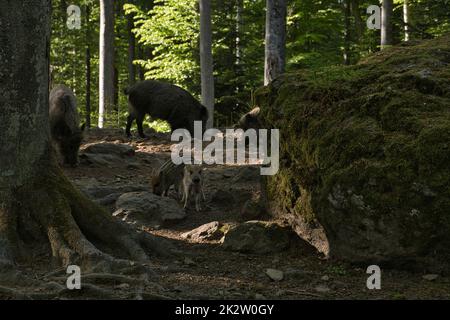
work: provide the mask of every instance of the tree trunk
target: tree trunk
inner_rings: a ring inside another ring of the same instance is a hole
[[[50,32],[50,0],[17,1],[0,2],[0,33],[2,37],[2,50],[0,50],[0,59],[3,63],[0,75],[0,224],[0,283],[14,283],[19,277],[12,279],[9,275],[18,273],[16,263],[32,265],[37,261],[50,258],[64,266],[75,264],[82,268],[82,272],[99,271],[117,271],[130,267],[130,261],[114,259],[113,255],[145,262],[149,257],[143,248],[159,250],[156,239],[146,233],[139,233],[127,225],[116,220],[102,208],[85,198],[64,176],[57,164],[56,158],[51,148],[48,118],[48,79]],[[99,251],[98,244],[105,251]]]
[[[350,0],[344,0],[342,6],[343,4],[344,20],[345,27],[344,30],[344,51],[343,55],[344,61],[344,65],[350,65],[350,40],[351,42],[350,35],[350,19],[351,13]]]
[[[382,50],[388,46],[391,46],[393,43],[392,25],[393,5],[393,0],[383,0],[382,5],[382,10],[381,33],[381,50]]]
[[[120,48],[114,48],[115,53],[113,58],[114,58],[113,76],[114,74],[113,82],[113,94],[114,98],[113,103],[113,109],[117,114],[117,124],[119,124],[119,91],[120,71],[120,67],[119,62],[115,59],[119,54]],[[122,17],[122,0],[114,0],[114,15],[113,22],[116,19],[120,20]],[[121,42],[121,29],[118,27],[115,35]],[[114,42],[114,37],[113,40]]]
[[[211,9],[211,4],[210,0],[200,0],[200,53],[201,75],[201,80],[202,102],[203,104],[208,110],[209,115],[206,127],[210,129],[213,125],[214,107],[214,87],[213,68],[212,45]]]
[[[235,73],[237,78],[242,77],[242,43],[241,45],[242,39],[243,19],[243,0],[236,0],[236,35],[235,39],[236,43],[236,48]],[[238,93],[243,90],[243,83],[236,83],[236,92]]]
[[[99,53],[99,114],[98,127],[103,128],[105,121],[105,115],[107,111],[111,110],[114,102],[114,82],[113,84],[114,75],[114,9],[112,0],[100,0],[100,30]]]
[[[410,36],[409,25],[410,21],[409,16],[409,5],[408,0],[404,0],[403,9],[404,30],[404,41],[407,42],[410,40]]]
[[[358,43],[364,32],[364,29],[365,25],[363,20],[361,17],[360,5],[359,0],[352,0],[351,3],[351,11],[355,21],[356,40]]]
[[[85,9],[86,16],[85,19],[86,23],[85,28],[86,50],[85,54],[86,72],[86,91],[85,95],[86,105],[86,114],[85,123],[87,128],[91,128],[91,55],[90,42],[91,38],[90,33],[91,33],[90,28],[90,8],[88,4],[86,4]]]
[[[140,82],[145,80],[145,73],[144,69],[140,64],[138,67],[138,72]],[[144,55],[144,49],[141,44],[138,44],[138,48],[137,53],[138,51],[138,60],[142,60],[145,58]]]
[[[135,59],[135,36],[132,30],[134,26],[133,20],[133,16],[128,14],[127,18],[127,22],[128,44],[128,68],[129,86],[132,86],[136,81],[136,71],[135,65],[132,63]]]
[[[284,72],[285,66],[285,55],[286,33],[286,21],[287,11],[286,0],[266,0],[266,20],[265,53],[265,70],[264,85],[267,85]]]

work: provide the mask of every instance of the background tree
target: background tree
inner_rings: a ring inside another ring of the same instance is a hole
[[[136,48],[135,37],[133,31],[132,31],[134,27],[133,18],[133,14],[128,14],[127,17],[127,25],[128,47],[128,81],[130,86],[134,84],[136,81],[136,68],[134,64],[134,62],[136,55]],[[134,3],[130,1],[131,5],[132,4]]]
[[[286,0],[267,0],[266,5],[266,15],[265,60],[264,85],[267,85],[278,76],[284,72],[285,68],[285,56],[286,34],[286,17],[287,13]]]
[[[403,13],[404,31],[404,41],[408,42],[410,38],[409,25],[410,21],[409,16],[409,7],[408,0],[404,0],[403,7]]]
[[[98,127],[103,128],[105,117],[105,113],[110,110],[114,104],[114,98],[115,94],[114,89],[114,14],[113,0],[100,0],[100,29],[99,52],[99,108]]]
[[[383,49],[387,46],[389,46],[393,44],[393,36],[392,32],[393,32],[392,26],[393,6],[393,0],[383,0],[382,3],[382,8],[381,31],[381,49]]]
[[[91,11],[89,2],[85,6],[85,26],[84,24],[86,41],[85,45],[86,49],[85,57],[86,65],[86,77],[85,98],[86,102],[85,103],[86,108],[85,109],[85,123],[87,128],[91,128],[91,34],[90,13]]]
[[[210,0],[200,0],[200,55],[201,73],[202,103],[207,108],[209,115],[207,123],[207,128],[212,128],[214,116],[214,85],[213,68],[212,45],[211,9],[211,4]]]

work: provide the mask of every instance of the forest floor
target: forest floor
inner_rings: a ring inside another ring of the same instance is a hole
[[[175,299],[450,299],[450,278],[440,275],[436,279],[428,280],[423,277],[426,273],[413,273],[402,271],[382,269],[381,290],[368,290],[366,284],[367,278],[366,267],[356,266],[326,259],[300,239],[292,241],[290,247],[282,252],[260,255],[225,251],[219,240],[204,240],[198,241],[186,240],[182,234],[214,220],[224,224],[235,224],[245,222],[241,214],[245,201],[258,196],[260,189],[259,170],[250,170],[245,166],[211,166],[204,171],[206,202],[202,211],[197,212],[191,208],[187,210],[186,218],[171,225],[155,228],[143,228],[148,232],[171,240],[179,251],[187,256],[172,259],[152,257],[151,264],[158,276],[157,281],[161,287],[158,294]],[[77,169],[68,168],[64,169],[67,176],[77,185],[88,182],[106,186],[131,185],[147,185],[150,192],[149,181],[153,171],[170,156],[170,143],[168,135],[158,134],[151,134],[149,139],[142,140],[125,138],[122,130],[92,130],[86,137],[85,145],[105,142],[132,146],[136,152],[132,157],[133,165],[126,161],[104,166],[83,161]],[[132,285],[117,283],[104,284],[105,289],[113,289],[117,298],[134,299],[136,296]],[[273,281],[265,274],[268,268],[284,271],[284,279],[280,281]],[[75,298],[89,298],[89,294],[78,294]],[[115,212],[115,204],[110,204],[108,210]],[[270,221],[270,217],[258,219]]]

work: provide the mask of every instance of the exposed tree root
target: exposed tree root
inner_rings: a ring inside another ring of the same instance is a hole
[[[41,257],[50,256],[52,261],[63,267],[43,276],[41,280],[55,280],[64,285],[67,274],[55,279],[54,276],[64,272],[67,266],[76,265],[80,267],[83,284],[83,292],[104,298],[112,297],[117,294],[96,286],[88,282],[132,284],[138,286],[135,298],[143,299],[146,284],[156,276],[147,264],[150,254],[171,255],[171,249],[167,241],[133,229],[124,223],[115,219],[101,207],[84,197],[64,176],[59,168],[51,165],[50,173],[17,190],[6,199],[0,199],[0,271],[14,272],[17,268],[16,262],[26,265],[32,264],[37,255]],[[25,293],[3,286],[0,290],[0,294],[9,295],[17,299],[49,298],[76,294],[64,288],[53,288],[52,293]],[[5,277],[0,275],[0,283],[5,283]],[[139,280],[130,275],[140,274]],[[16,281],[7,281],[8,284]]]

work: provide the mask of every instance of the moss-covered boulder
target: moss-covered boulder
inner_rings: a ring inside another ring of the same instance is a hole
[[[280,129],[280,172],[267,180],[267,194],[275,211],[289,218],[296,231],[318,248],[331,256],[355,262],[392,262],[396,264],[429,260],[432,255],[442,258],[450,252],[450,35],[436,40],[395,47],[372,56],[355,66],[329,68],[318,71],[303,70],[285,75],[274,81],[271,86],[258,90],[256,103],[261,107],[261,119],[266,126]]]

